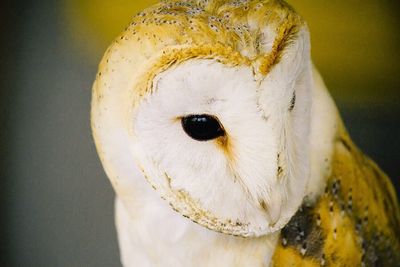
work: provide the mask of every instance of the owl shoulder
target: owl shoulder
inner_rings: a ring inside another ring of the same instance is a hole
[[[381,171],[377,165],[360,151],[353,143],[345,130],[342,130],[335,140],[334,151],[332,159],[330,175],[327,179],[325,191],[312,203],[305,200],[302,206],[286,226],[282,229],[280,239],[273,257],[272,266],[396,266],[400,259],[398,252],[400,248],[400,219],[398,202],[394,188],[386,174]]]

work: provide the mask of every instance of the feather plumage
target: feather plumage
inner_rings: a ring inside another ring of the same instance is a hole
[[[110,47],[103,58],[93,90],[92,109],[92,129],[100,158],[117,194],[116,219],[123,263],[127,266],[319,266],[397,265],[398,261],[399,241],[399,206],[393,189],[386,175],[353,145],[342,124],[333,102],[316,70],[312,68],[307,25],[283,0],[166,0],[145,10],[134,17],[132,22]],[[210,113],[221,121],[226,131],[224,138],[204,143],[197,143],[185,136],[179,121],[184,115]]]
[[[353,143],[341,124],[335,142],[330,174],[327,178],[325,191],[315,200],[311,201],[306,199],[300,209],[283,229],[273,259],[273,266],[398,266],[400,246],[400,217],[397,197],[389,179],[379,168],[376,164],[363,154]]]

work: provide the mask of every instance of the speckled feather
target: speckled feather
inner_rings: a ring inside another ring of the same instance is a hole
[[[137,62],[138,73],[143,67],[148,75],[141,75],[142,84],[135,92],[135,104],[151,86],[147,83],[153,80],[156,74],[160,73],[171,65],[192,58],[214,58],[230,66],[241,65],[252,65],[254,72],[263,77],[267,74],[271,67],[279,61],[280,54],[300,25],[304,25],[303,21],[285,2],[276,0],[206,1],[184,1],[170,0],[161,2],[137,14],[133,19],[131,23],[108,50],[103,60],[104,65],[110,61],[120,62],[121,58],[113,59],[119,54],[114,52],[119,49],[122,43],[126,42],[131,44],[131,57],[122,59]],[[265,51],[265,45],[261,45],[263,34],[260,29],[267,26],[272,28],[271,32],[276,35],[269,51]],[[105,67],[103,73],[111,70]]]
[[[388,177],[381,171],[377,165],[364,155],[358,149],[352,142],[342,125],[335,143],[331,169],[325,191],[315,202],[311,202],[306,199],[303,205],[281,232],[280,242],[277,247],[273,259],[273,266],[399,266],[400,258],[400,217],[398,203],[395,192]]]

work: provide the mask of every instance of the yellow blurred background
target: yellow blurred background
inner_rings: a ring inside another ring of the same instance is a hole
[[[0,79],[0,208],[0,266],[72,266],[99,267],[120,266],[118,247],[114,225],[113,204],[114,193],[108,181],[98,158],[90,131],[90,110],[91,88],[102,54],[117,34],[123,30],[134,14],[155,1],[121,0],[108,1],[100,0],[13,0],[1,5],[3,13],[0,17],[1,42]],[[399,1],[391,0],[288,0],[308,22],[311,32],[313,59],[323,76],[342,114],[347,127],[356,144],[369,155],[389,174],[399,191],[400,169],[400,130],[400,16]]]

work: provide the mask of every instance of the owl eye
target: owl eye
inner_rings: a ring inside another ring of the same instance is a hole
[[[190,116],[183,117],[181,121],[183,128],[187,135],[194,139],[198,141],[208,141],[225,135],[225,132],[218,119],[213,116],[209,115],[188,115]]]

